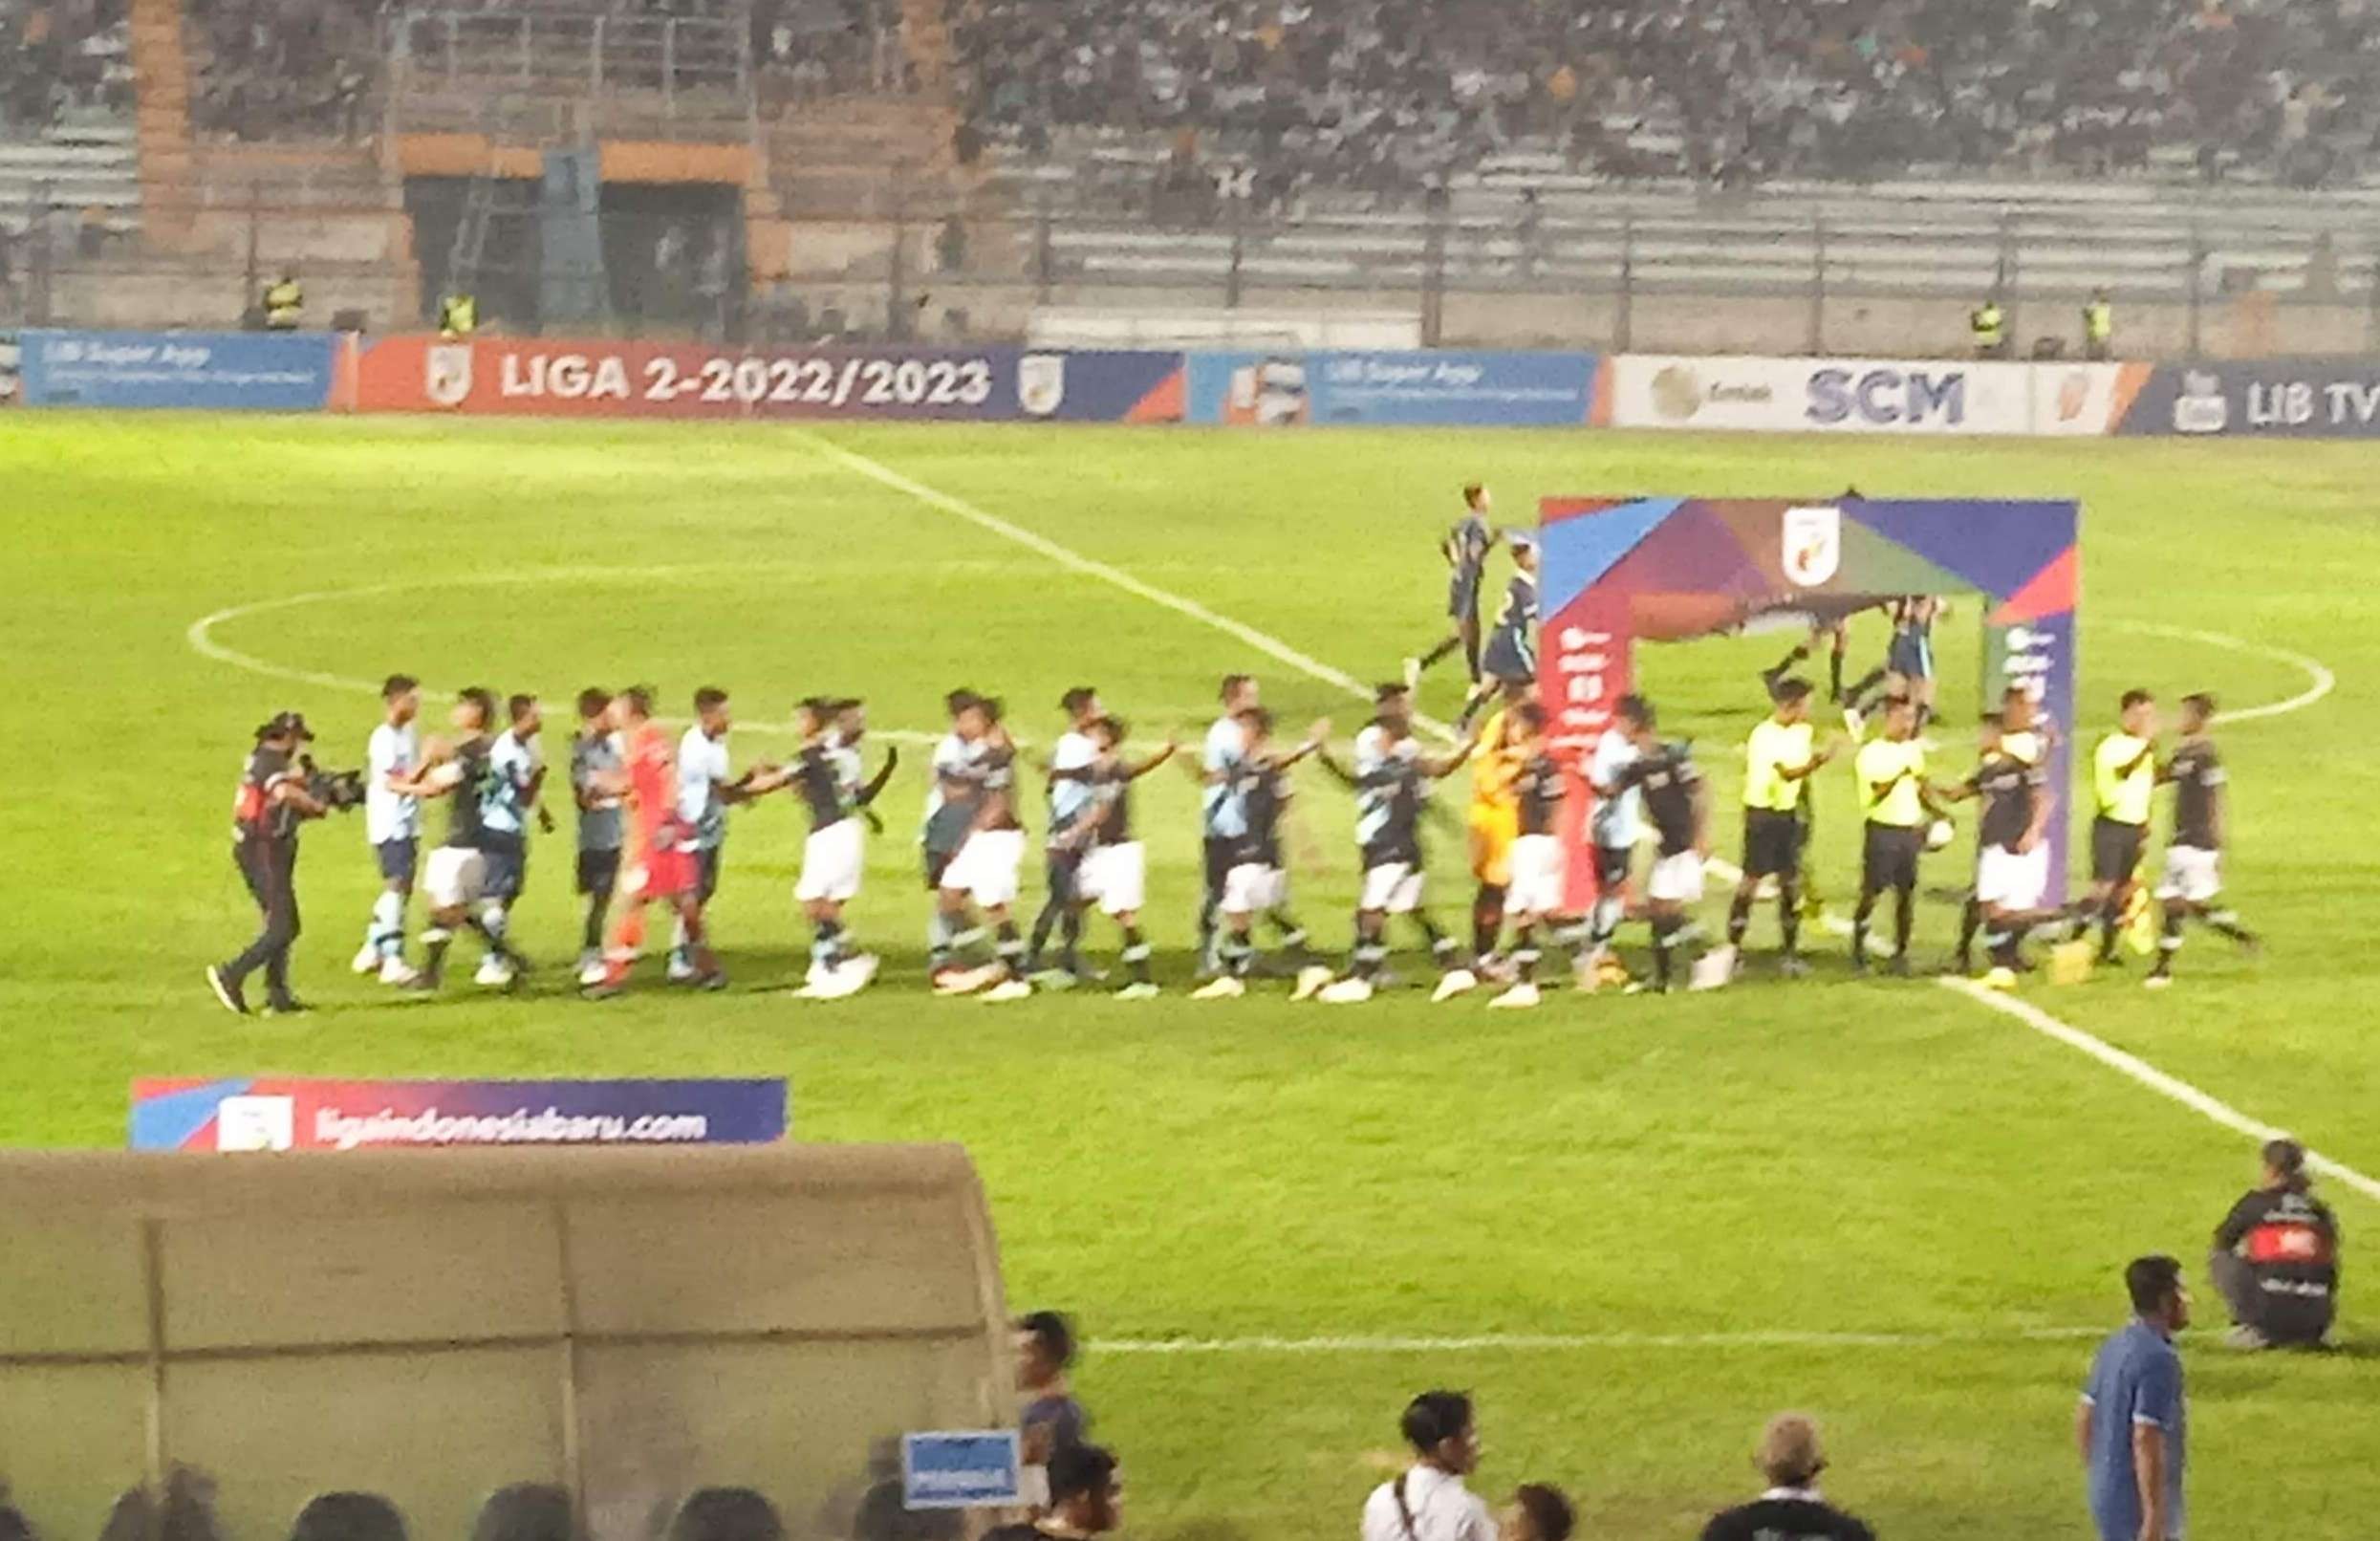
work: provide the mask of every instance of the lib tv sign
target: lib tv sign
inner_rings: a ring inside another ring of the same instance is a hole
[[[2348,438],[2380,437],[2380,363],[2317,359],[2160,366],[2126,415],[2121,431],[2128,434],[2202,437]]]

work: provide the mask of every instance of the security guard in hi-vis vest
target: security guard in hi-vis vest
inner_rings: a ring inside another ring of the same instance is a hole
[[[1999,358],[2004,354],[2006,345],[2006,324],[2004,311],[1996,297],[1990,297],[1970,313],[1970,327],[1976,357],[1980,358]]]
[[[294,331],[301,325],[304,303],[304,289],[293,273],[285,271],[281,278],[265,292],[263,302],[266,328],[272,331]]]
[[[469,338],[476,329],[476,299],[469,293],[453,293],[444,297],[440,305],[439,327],[442,337],[447,340],[464,340]]]
[[[2107,360],[2112,357],[2113,313],[2111,303],[2106,292],[2101,290],[2094,292],[2082,313],[2086,357],[2092,360]]]

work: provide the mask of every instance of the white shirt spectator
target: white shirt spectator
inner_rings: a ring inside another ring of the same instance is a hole
[[[367,745],[365,823],[368,843],[377,845],[418,837],[420,824],[418,797],[393,791],[387,784],[390,774],[409,775],[419,764],[417,729],[410,724],[400,727],[384,722],[373,730]]]
[[[1461,1478],[1430,1465],[1417,1465],[1396,1481],[1382,1484],[1368,1498],[1362,1515],[1361,1541],[1496,1541],[1497,1528],[1486,1502],[1469,1491]],[[1402,1483],[1401,1509],[1396,1488]]]

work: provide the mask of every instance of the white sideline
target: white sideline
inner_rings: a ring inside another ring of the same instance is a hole
[[[2052,1342],[2094,1338],[2107,1332],[2104,1326],[2016,1329],[2003,1332],[1942,1333],[1867,1333],[1785,1330],[1674,1334],[1653,1333],[1576,1334],[1491,1334],[1454,1335],[1320,1335],[1301,1337],[1252,1335],[1213,1338],[1122,1338],[1094,1340],[1090,1346],[1094,1353],[1158,1357],[1239,1354],[1410,1354],[1484,1351],[1547,1351],[1612,1349],[1807,1347],[1828,1348],[1919,1348],[2017,1341]]]
[[[1372,700],[1372,688],[1350,675],[1306,654],[1276,638],[1215,611],[1196,601],[1151,585],[1112,565],[1086,556],[1049,538],[912,478],[873,458],[846,448],[808,429],[796,429],[792,432],[847,468],[1033,552],[1069,570],[1101,581],[1221,632],[1253,649],[1312,678],[1363,700]],[[1443,736],[1452,736],[1444,725],[1416,714],[1415,722]]]
[[[2310,682],[2307,689],[2285,700],[2219,712],[2216,720],[2225,726],[2276,717],[2314,705],[2336,689],[2336,674],[2318,660],[2293,651],[2222,633],[2151,622],[2112,620],[2102,623],[2118,630],[2196,642],[2214,647],[2279,661],[2304,672]]]

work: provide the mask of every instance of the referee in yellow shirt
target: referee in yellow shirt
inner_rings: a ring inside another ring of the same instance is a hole
[[[1865,745],[1855,757],[1854,769],[1865,825],[1862,881],[1850,943],[1853,971],[1867,973],[1870,922],[1879,897],[1889,889],[1895,897],[1894,947],[1888,970],[1898,977],[1910,974],[1909,951],[1918,864],[1932,795],[1925,782],[1926,752],[1915,736],[1917,706],[1909,698],[1895,696],[1886,703],[1883,736]]]
[[[2073,919],[2070,940],[2083,938],[2094,914],[2102,926],[2098,963],[2114,964],[2118,938],[2144,854],[2153,793],[2159,774],[2155,760],[2156,707],[2151,692],[2133,688],[2120,698],[2120,728],[2101,739],[2093,753],[2092,779],[2095,812],[2091,836],[2091,881],[2089,895]]]
[[[1809,776],[1833,757],[1835,747],[1816,748],[1808,712],[1812,687],[1799,678],[1786,678],[1774,684],[1772,714],[1754,727],[1747,740],[1743,791],[1744,823],[1741,879],[1734,896],[1727,923],[1727,944],[1731,954],[1744,940],[1761,880],[1776,879],[1783,949],[1780,971],[1787,977],[1802,977],[1808,969],[1798,954],[1800,885],[1805,825],[1802,814],[1808,798]]]

